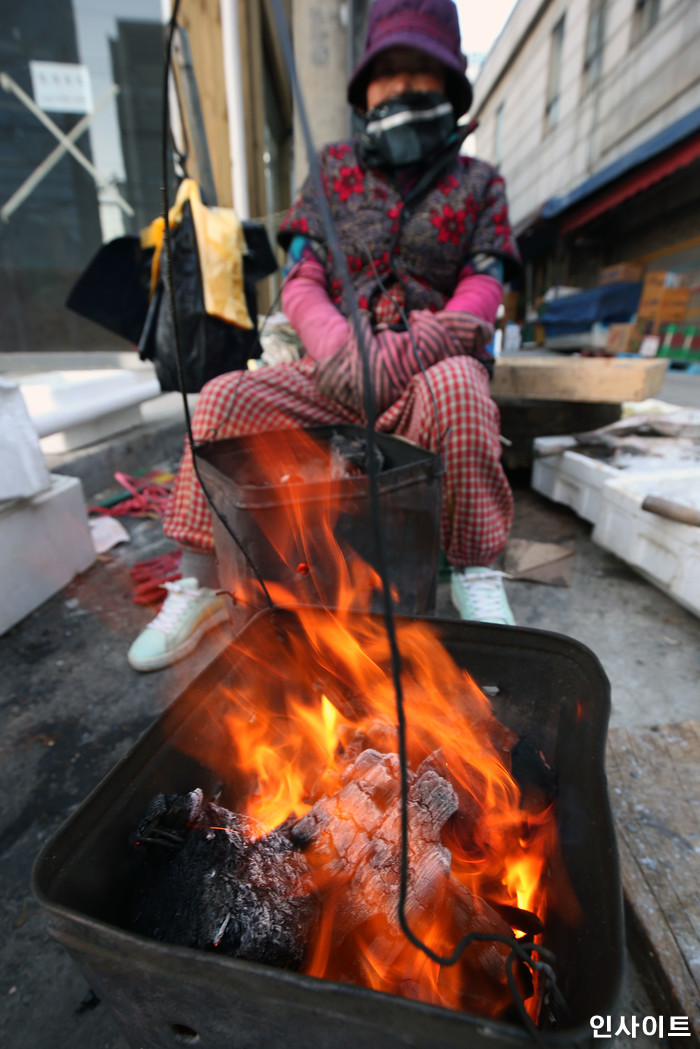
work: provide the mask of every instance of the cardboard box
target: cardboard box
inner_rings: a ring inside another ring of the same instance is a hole
[[[632,323],[617,323],[609,325],[607,342],[605,351],[607,355],[614,355],[630,353],[634,353],[638,351],[640,337],[637,325]]]
[[[683,323],[686,318],[690,293],[689,288],[677,288],[673,289],[663,289],[655,302],[639,302],[637,318],[652,322],[658,330],[658,325],[666,323]]]
[[[664,289],[661,295],[659,305],[656,311],[656,316],[659,323],[681,323],[685,320],[690,296],[690,288],[678,288]]]
[[[638,315],[653,316],[663,309],[674,311],[674,317],[677,316],[679,305],[684,303],[686,309],[690,291],[685,285],[683,274],[672,271],[657,271],[645,274],[638,309]]]
[[[700,326],[700,284],[694,284],[689,285],[689,297],[686,312],[686,321],[691,324]]]
[[[605,267],[601,270],[598,282],[599,286],[620,282],[636,282],[641,281],[644,270],[643,264],[625,262]]]
[[[645,276],[638,306],[638,315],[652,315],[658,306],[661,294],[665,286],[664,283],[665,273],[660,272],[658,273],[650,273]]]

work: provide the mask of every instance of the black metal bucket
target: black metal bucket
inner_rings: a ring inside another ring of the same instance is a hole
[[[138,860],[126,843],[150,799],[158,792],[212,791],[218,782],[230,784],[222,803],[234,807],[230,750],[221,733],[219,715],[224,689],[235,694],[236,682],[251,673],[250,657],[223,653],[187,688],[41,851],[33,872],[33,887],[52,935],[66,946],[97,995],[107,1004],[133,1049],[197,1045],[204,1049],[376,1049],[488,1049],[527,1046],[530,1038],[524,1028],[369,990],[151,940],[130,932],[126,901]],[[521,736],[526,734],[560,775],[557,810],[562,862],[583,914],[577,927],[548,919],[544,943],[556,954],[558,983],[571,1011],[571,1020],[558,1030],[541,1032],[550,1046],[581,1046],[591,1041],[590,1015],[612,1013],[620,991],[624,953],[621,889],[614,832],[606,790],[604,755],[609,705],[609,683],[596,657],[571,638],[529,629],[433,619],[447,652],[483,686],[498,686],[493,705],[496,716]],[[285,635],[299,636],[299,621],[293,610],[260,612],[239,635],[253,652],[259,642],[277,641],[281,661],[268,672],[275,688],[284,676]]]
[[[275,448],[281,477],[298,466],[288,446],[296,431],[283,430],[233,438],[201,445],[195,450],[199,469],[216,506],[223,512],[249,559],[217,516],[213,516],[214,537],[221,587],[233,595],[228,609],[235,626],[268,604],[251,568],[251,561],[264,581],[279,584],[291,595],[287,603],[337,605],[338,568],[328,553],[326,530],[328,483],[315,482],[263,484],[255,467],[259,447]],[[376,444],[385,461],[378,478],[378,504],[385,539],[387,575],[397,596],[396,609],[406,615],[429,614],[434,610],[438,583],[442,463],[439,456],[396,436],[375,434]],[[330,488],[338,512],[332,532],[347,567],[363,562],[377,569],[378,559],[370,513],[370,478],[365,474],[336,480]],[[283,557],[269,537],[281,511],[293,501],[302,508],[304,535],[296,536]],[[303,430],[323,447],[333,435],[357,439],[365,436],[363,427],[340,425]],[[382,608],[379,587],[369,593],[357,587],[350,606],[368,611]]]

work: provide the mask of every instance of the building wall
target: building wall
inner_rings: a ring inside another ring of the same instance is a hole
[[[298,80],[314,147],[318,149],[325,143],[347,137],[349,129],[349,112],[345,97],[350,42],[348,38],[347,5],[338,0],[295,0],[293,7],[293,25],[295,58]],[[294,179],[296,188],[300,186],[308,170],[308,158],[299,116],[299,108],[295,103],[294,146]]]
[[[480,119],[475,151],[486,159],[496,161],[496,114],[503,105],[503,139],[501,169],[507,181],[512,220],[517,227],[550,198],[564,194],[607,165],[620,158],[676,120],[700,106],[700,4],[695,0],[661,0],[658,22],[635,43],[633,39],[635,0],[606,0],[601,73],[593,87],[586,84],[584,60],[591,0],[520,0],[486,60],[475,85],[475,101],[471,113]],[[562,16],[565,21],[558,120],[553,128],[547,128],[545,109],[552,31]]]

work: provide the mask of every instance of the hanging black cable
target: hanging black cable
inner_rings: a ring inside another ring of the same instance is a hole
[[[303,99],[298,82],[295,63],[285,15],[279,0],[271,0],[294,99],[296,103],[314,189],[329,248],[339,275],[362,360],[363,387],[368,453],[368,470],[372,524],[378,556],[378,570],[382,583],[385,625],[390,648],[393,684],[395,692],[399,749],[401,804],[400,881],[398,915],[401,928],[407,939],[433,961],[442,966],[451,966],[457,962],[468,945],[475,942],[501,942],[512,947],[506,968],[506,976],[520,1018],[534,1041],[543,1046],[543,1037],[530,1017],[518,989],[513,970],[514,961],[518,958],[532,970],[541,972],[552,986],[556,986],[551,964],[555,960],[552,953],[541,945],[507,936],[472,932],[461,938],[451,954],[446,956],[434,951],[415,934],[408,924],[405,913],[409,867],[408,793],[409,789],[405,715],[401,679],[401,665],[386,563],[385,546],[379,507],[377,467],[374,458],[375,430],[375,412],[368,351],[364,341],[358,305],[345,259],[338,241],[310,132]],[[532,954],[540,955],[546,961],[534,961]],[[558,990],[555,996],[561,1000]]]
[[[260,571],[235,533],[225,514],[216,506],[201,476],[197,462],[189,406],[187,399],[183,358],[176,304],[172,261],[173,250],[169,219],[170,209],[168,187],[169,178],[168,163],[169,100],[169,82],[172,63],[172,48],[180,0],[175,0],[168,29],[164,67],[162,98],[161,137],[162,214],[164,222],[164,241],[167,264],[166,276],[175,345],[178,376],[182,397],[187,437],[196,478],[212,510],[241,551],[257,580],[270,607],[274,605]]]
[[[393,685],[395,689],[399,748],[401,797],[400,885],[398,910],[400,925],[407,939],[433,961],[443,966],[454,965],[468,945],[474,942],[499,942],[509,945],[512,950],[506,964],[506,975],[517,1010],[526,1029],[538,1044],[545,1045],[541,1034],[530,1017],[518,989],[513,970],[515,960],[520,960],[533,970],[544,974],[558,1001],[562,1003],[551,966],[555,956],[541,945],[496,934],[472,932],[462,937],[449,957],[440,955],[421,941],[408,925],[405,914],[409,867],[408,788],[409,790],[405,716],[401,680],[401,662],[396,633],[379,503],[378,470],[375,458],[375,412],[368,352],[364,342],[358,306],[344,256],[341,251],[324,191],[297,77],[293,54],[285,17],[279,0],[271,0],[280,35],[283,53],[298,110],[309,162],[310,172],[329,245],[339,272],[362,360],[371,514],[384,602],[384,616],[391,657]],[[175,0],[169,26],[164,67],[162,129],[162,209],[164,219],[168,285],[178,368],[188,442],[192,455],[195,475],[211,508],[239,547],[258,580],[270,606],[274,606],[262,576],[222,512],[217,508],[200,475],[196,461],[190,413],[185,390],[184,368],[175,300],[172,266],[172,242],[169,223],[167,140],[169,123],[168,110],[168,91],[173,40],[180,0]],[[539,954],[545,960],[534,961],[532,954]]]

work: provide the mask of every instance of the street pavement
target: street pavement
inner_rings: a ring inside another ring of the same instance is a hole
[[[0,1046],[7,1049],[127,1049],[127,1044],[104,1003],[96,1003],[84,977],[63,948],[47,935],[40,909],[30,887],[30,870],[40,850],[74,809],[127,752],[185,685],[214,657],[221,643],[211,638],[184,663],[155,674],[139,675],[127,666],[126,649],[153,612],[134,603],[131,566],[172,548],[156,519],[124,518],[130,541],[99,557],[94,566],[0,638],[0,909],[4,933],[0,947]],[[576,547],[571,586],[559,587],[512,580],[506,584],[517,623],[566,634],[587,644],[599,658],[612,683],[612,724],[630,727],[697,718],[700,665],[700,621],[590,540],[591,526],[569,514]],[[121,469],[176,467],[184,429],[175,406],[165,412],[157,407],[138,433],[113,439],[100,452],[107,476],[91,463],[87,499],[109,484],[115,460]],[[631,964],[620,1012],[642,1016],[653,1012],[637,969]],[[684,404],[700,406],[700,376],[686,376],[681,382]],[[437,614],[454,618],[446,582],[439,587]],[[522,506],[534,496],[520,481],[515,501]],[[81,455],[73,455],[63,466],[80,476]],[[634,1045],[661,1044],[639,1036]]]

